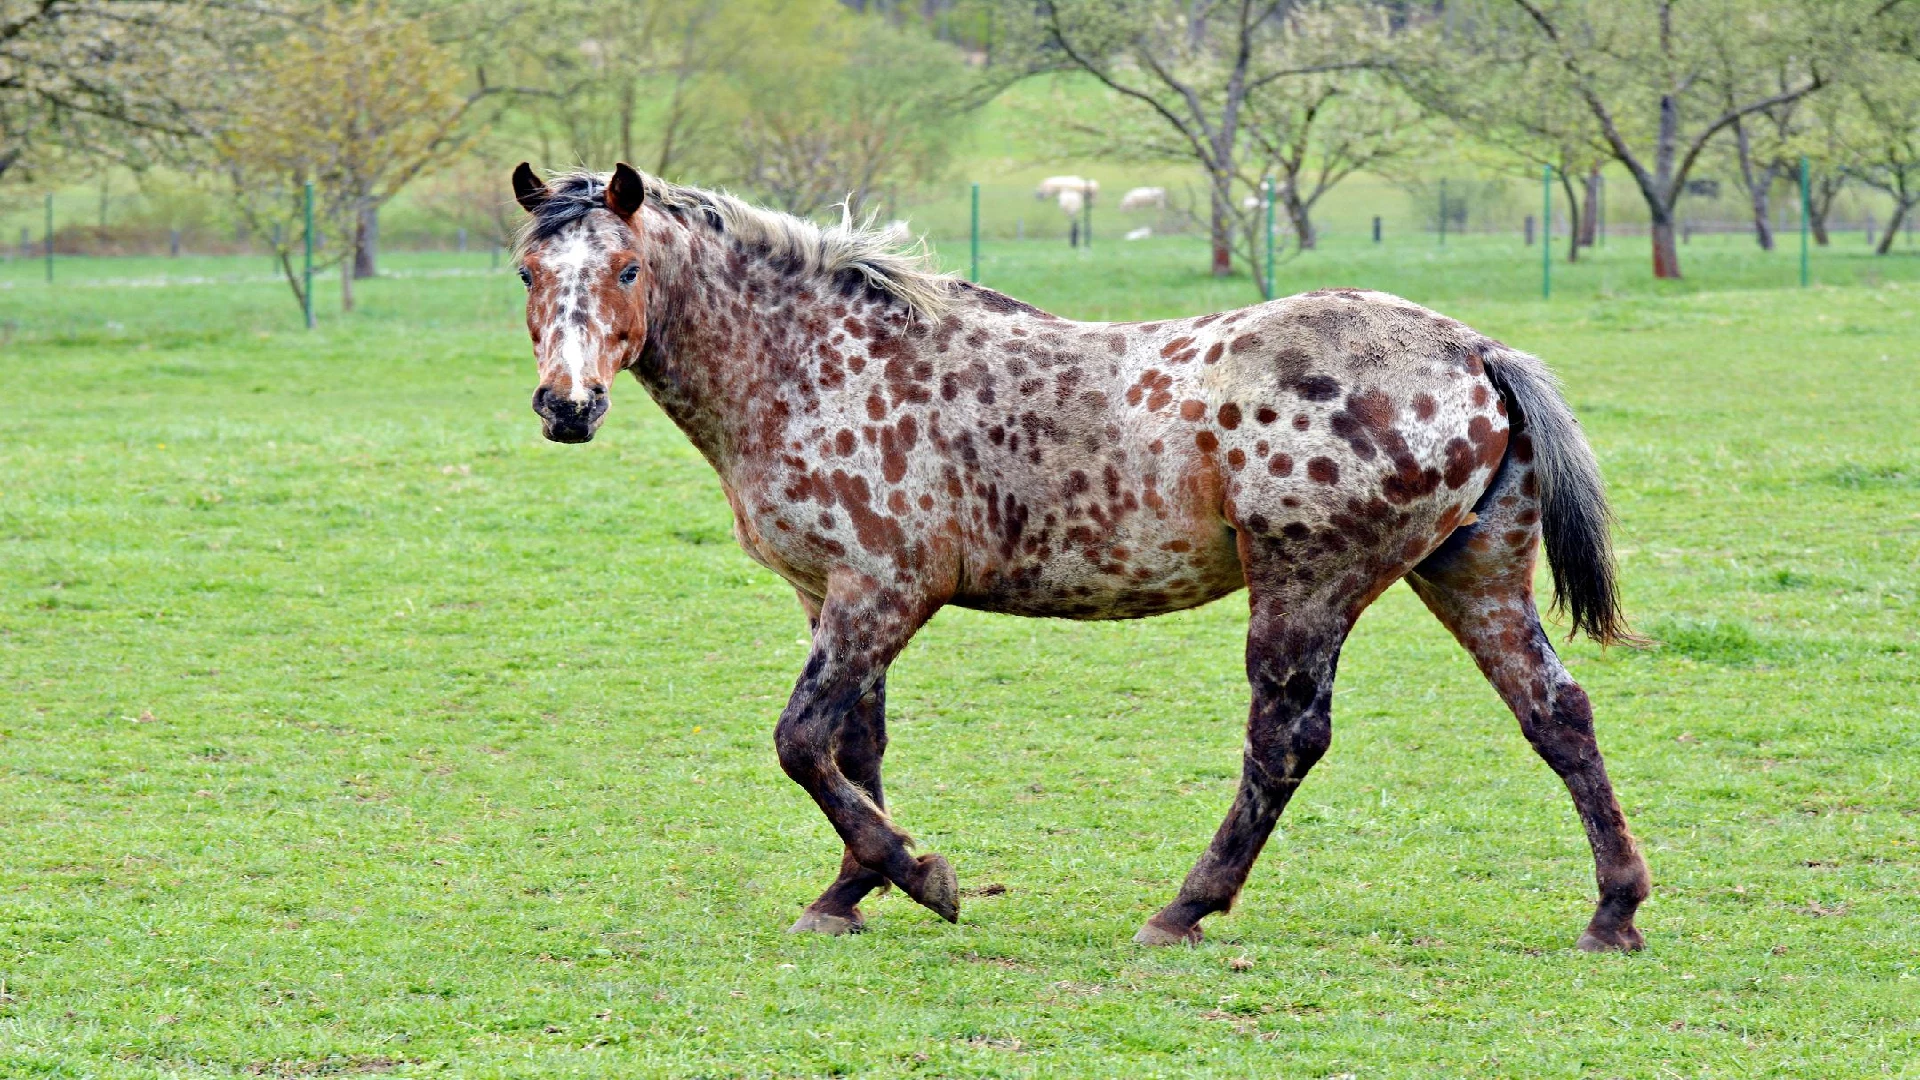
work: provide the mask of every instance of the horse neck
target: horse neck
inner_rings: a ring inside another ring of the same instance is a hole
[[[724,477],[771,435],[760,415],[772,398],[767,381],[806,356],[808,347],[796,301],[802,290],[739,251],[723,237],[649,209],[646,241],[653,281],[646,346],[634,370],[657,403]]]

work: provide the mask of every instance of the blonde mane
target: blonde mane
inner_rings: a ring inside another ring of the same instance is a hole
[[[825,226],[784,212],[757,206],[731,194],[671,182],[641,172],[648,203],[683,221],[707,227],[768,259],[790,266],[797,272],[830,280],[856,273],[867,285],[899,300],[919,315],[936,318],[950,306],[957,277],[936,271],[924,238],[903,246],[894,237],[871,227],[873,217],[857,222],[843,203],[839,223]],[[604,206],[604,194],[610,174],[573,170],[548,181],[549,198],[536,210],[516,240],[518,249],[551,236],[567,225]]]

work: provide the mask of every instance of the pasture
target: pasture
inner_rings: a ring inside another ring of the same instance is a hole
[[[1281,292],[1348,283],[1403,293],[1548,360],[1564,379],[1611,483],[1629,614],[1663,646],[1643,652],[1562,647],[1593,700],[1611,773],[1655,878],[1641,955],[1584,955],[1571,948],[1593,904],[1592,862],[1567,796],[1466,657],[1402,585],[1364,616],[1340,664],[1333,747],[1295,799],[1238,905],[1197,949],[1141,950],[1129,936],[1176,888],[1233,795],[1244,718],[1243,598],[1144,623],[1076,624],[943,612],[893,667],[888,793],[900,823],[955,862],[966,897],[954,927],[895,893],[866,902],[872,932],[838,940],[780,933],[838,865],[839,841],[773,759],[771,728],[807,649],[792,591],[732,546],[726,503],[708,467],[629,380],[592,445],[548,445],[526,403],[534,381],[516,281],[480,256],[395,256],[345,319],[323,281],[321,329],[308,334],[264,259],[63,261],[53,290],[31,262],[0,270],[0,1076],[62,1077],[391,1076],[1915,1076],[1920,1060],[1920,259],[1819,252],[1814,290],[1791,289],[1792,255],[1761,256],[1740,236],[1692,243],[1680,284],[1647,281],[1644,243],[1615,239],[1538,301],[1538,261],[1508,238],[1382,247],[1340,240],[1283,268]],[[1247,304],[1248,283],[1206,279],[1196,240],[1096,247],[993,244],[982,261],[987,283],[1072,318],[1151,319]]]

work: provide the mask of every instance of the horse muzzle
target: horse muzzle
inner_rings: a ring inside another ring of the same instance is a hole
[[[582,443],[590,441],[609,407],[609,399],[605,387],[591,387],[587,401],[579,402],[553,394],[548,387],[542,386],[535,391],[532,402],[533,409],[542,420],[544,437],[552,441],[562,443]]]

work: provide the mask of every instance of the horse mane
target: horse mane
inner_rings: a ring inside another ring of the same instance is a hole
[[[675,183],[641,172],[647,202],[682,221],[702,226],[791,271],[824,278],[843,284],[856,281],[900,301],[921,317],[937,317],[950,306],[957,277],[936,271],[923,238],[904,246],[893,236],[872,227],[873,215],[856,223],[847,204],[842,203],[839,223],[825,226],[785,212],[757,206],[728,193]],[[597,209],[605,209],[604,193],[611,174],[577,170],[558,175],[547,182],[550,195],[532,215],[516,239],[516,251],[548,238]]]

